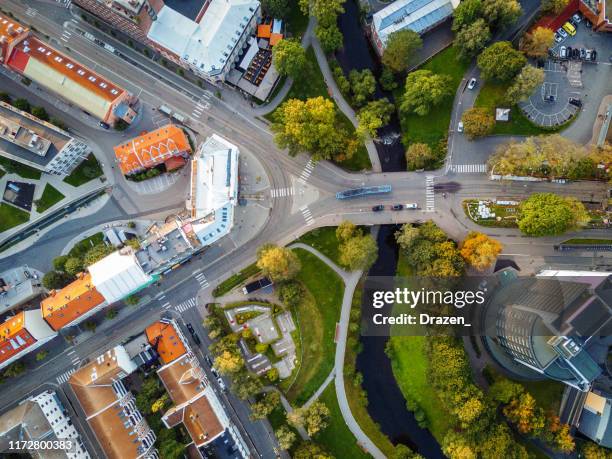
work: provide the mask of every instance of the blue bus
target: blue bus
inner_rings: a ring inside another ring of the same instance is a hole
[[[366,187],[351,189],[339,192],[336,194],[336,198],[340,200],[353,198],[377,194],[384,194],[392,192],[392,187],[389,185],[383,185],[379,186]]]

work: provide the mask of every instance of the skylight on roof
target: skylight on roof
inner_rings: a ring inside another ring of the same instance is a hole
[[[78,69],[80,70],[77,70],[77,73],[82,76],[86,74],[85,73],[82,69]]]
[[[95,77],[90,75],[88,78],[89,81],[94,82],[96,81],[96,78]]]

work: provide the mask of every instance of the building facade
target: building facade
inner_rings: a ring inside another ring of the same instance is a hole
[[[604,32],[612,32],[612,0],[579,0],[579,10],[593,25],[593,30]]]
[[[73,137],[65,131],[26,112],[19,110],[12,106],[0,101],[0,155],[34,168],[49,174],[63,176],[68,175],[88,156],[91,151],[87,144]]]

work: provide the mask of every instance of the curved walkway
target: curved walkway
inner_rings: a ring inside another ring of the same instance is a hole
[[[302,243],[290,244],[290,248],[301,248],[311,253],[319,258],[338,274],[342,279],[345,285],[340,318],[338,329],[334,368],[335,378],[334,378],[337,400],[343,417],[346,424],[355,437],[359,445],[375,458],[380,459],[386,458],[382,452],[363,431],[353,416],[350,408],[345,390],[343,371],[344,367],[346,344],[353,294],[362,275],[362,271],[349,272],[337,266],[334,262],[314,248]],[[311,398],[307,403],[313,402]]]

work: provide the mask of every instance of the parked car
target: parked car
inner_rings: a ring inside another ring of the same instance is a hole
[[[394,211],[399,211],[403,210],[403,207],[405,207],[401,204],[397,204],[395,205],[394,205],[390,208]]]
[[[464,129],[464,125],[462,121],[461,120],[458,124],[457,128],[457,132],[462,133]]]
[[[597,53],[595,49],[592,50],[591,59],[592,61],[596,61],[597,55]]]
[[[220,376],[216,369],[215,370],[214,366],[211,366],[211,371],[213,375],[217,378],[220,378]]]
[[[576,35],[576,29],[570,22],[566,22],[562,27],[569,35],[574,36]]]
[[[562,37],[564,38],[564,39],[568,37],[568,33],[562,28],[564,27],[559,27],[561,28],[557,29],[557,33]]]
[[[579,58],[579,49],[577,48],[573,48],[572,51],[572,58],[577,59]]]
[[[222,391],[226,391],[227,389],[227,388],[222,378],[220,377],[217,378],[218,385],[219,383],[220,388]]]
[[[471,78],[469,82],[467,86],[467,87],[469,90],[473,90],[475,87],[477,83],[477,82],[476,78]]]
[[[191,334],[193,335],[195,332],[195,331],[191,323],[187,323],[186,326],[186,327]]]
[[[418,209],[418,204],[416,203],[409,203],[405,206],[407,210],[414,210]]]
[[[585,59],[587,60],[591,60],[592,52],[592,50],[588,49],[587,48],[585,55]]]
[[[580,48],[580,59],[585,59],[586,57],[586,49],[584,48]]]
[[[372,207],[372,211],[375,212],[383,211],[384,209],[384,205],[377,205]]]
[[[565,46],[561,46],[559,52],[559,57],[563,59],[566,59],[568,54],[567,52],[567,48]]]
[[[567,58],[570,59],[572,58],[572,51],[573,51],[572,47],[568,46],[567,49]]]
[[[556,33],[555,32],[554,37],[555,42],[559,43],[563,41],[564,38],[560,35],[560,34]]]
[[[111,127],[110,126],[109,124],[102,121],[100,121],[99,124],[99,126],[107,130]]]
[[[201,343],[201,341],[199,337],[196,333],[193,333],[192,336],[195,343],[195,344],[199,346]]]
[[[580,14],[577,13],[573,15],[571,19],[577,24],[581,22],[582,20],[582,18]]]
[[[573,105],[577,107],[581,107],[582,105],[582,104],[581,100],[576,98],[570,97],[568,101],[569,103],[569,104]]]

